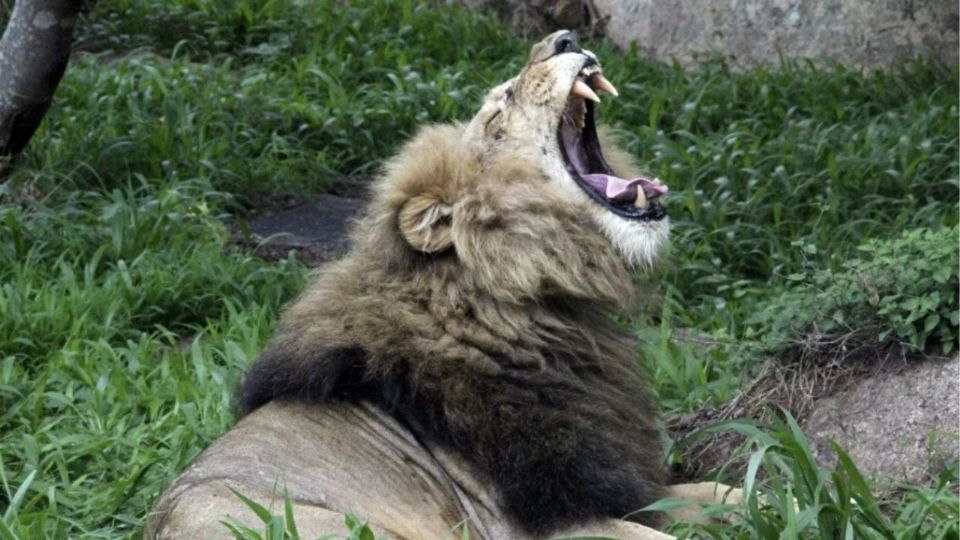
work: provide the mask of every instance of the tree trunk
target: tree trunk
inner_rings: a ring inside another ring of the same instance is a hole
[[[75,0],[17,0],[0,42],[0,172],[6,162],[24,148],[34,133],[48,109],[54,93],[68,62],[74,27],[83,2]]]

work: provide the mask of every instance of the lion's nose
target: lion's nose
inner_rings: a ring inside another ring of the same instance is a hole
[[[576,32],[570,31],[558,37],[554,44],[555,54],[559,54],[571,52],[581,52]]]

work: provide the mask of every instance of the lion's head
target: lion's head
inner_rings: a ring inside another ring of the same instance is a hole
[[[457,145],[462,167],[470,167],[477,176],[463,186],[448,181],[441,206],[431,206],[434,215],[452,219],[458,192],[475,188],[475,182],[509,185],[526,184],[534,191],[525,196],[559,199],[587,213],[631,265],[645,265],[654,261],[666,241],[669,223],[659,199],[668,189],[657,179],[633,175],[630,159],[614,147],[609,149],[609,159],[604,153],[596,123],[597,91],[614,95],[618,92],[602,74],[600,65],[594,53],[580,48],[573,33],[560,30],[533,46],[526,64],[518,76],[491,89],[478,112],[468,124],[456,133],[444,133],[444,144],[432,148],[437,153]],[[443,232],[431,237],[425,251],[437,251],[450,247]],[[405,225],[415,222],[425,234],[431,231],[424,221],[411,219],[420,205],[415,205],[405,212]],[[402,174],[409,164],[402,161],[390,171]],[[414,152],[417,160],[428,159],[429,149]],[[496,174],[517,167],[513,174]],[[426,185],[429,190],[442,187]],[[441,178],[441,183],[454,178]]]
[[[384,176],[374,187],[373,218],[381,225],[359,233],[359,245],[367,244],[372,251],[410,261],[429,254],[431,262],[455,257],[474,276],[479,288],[492,290],[513,298],[529,298],[560,289],[573,295],[604,298],[628,296],[629,268],[652,265],[667,241],[669,223],[659,199],[668,189],[659,180],[634,174],[630,158],[613,146],[595,124],[598,91],[616,95],[616,90],[603,76],[596,55],[580,48],[573,33],[560,31],[533,46],[527,64],[516,77],[490,90],[480,110],[468,124],[425,127],[386,167]],[[398,232],[396,250],[388,249],[383,237]]]
[[[670,224],[658,199],[668,190],[659,180],[637,175],[627,154],[617,150],[596,126],[597,91],[616,94],[616,90],[603,76],[596,55],[580,48],[573,32],[560,31],[534,45],[525,66],[516,77],[492,89],[470,123],[424,127],[386,167],[382,179],[373,186],[372,220],[380,225],[360,229],[357,244],[368,252],[410,263],[455,258],[460,264],[461,280],[473,280],[478,287],[512,299],[530,298],[560,290],[572,295],[611,300],[620,305],[630,295],[629,269],[652,264],[666,244]],[[392,249],[384,239],[392,235],[397,241]]]
[[[448,268],[453,259],[457,278],[514,301],[560,292],[579,297],[613,300],[620,308],[631,294],[630,269],[652,264],[667,242],[669,223],[659,199],[668,189],[659,180],[637,175],[628,156],[615,148],[595,125],[598,91],[616,94],[614,87],[602,76],[600,64],[594,54],[580,48],[573,33],[561,30],[533,46],[526,65],[516,77],[490,90],[479,112],[466,124],[432,126],[422,129],[385,168],[385,175],[373,186],[372,222],[358,231],[357,246],[371,256],[392,258],[391,268],[427,264]]]
[[[579,48],[575,34],[568,31],[557,31],[534,46],[524,68],[518,76],[490,91],[482,107],[465,131],[465,140],[481,141],[488,161],[518,148],[533,149],[540,154],[534,156],[550,183],[568,192],[571,204],[582,205],[626,260],[633,265],[651,264],[660,252],[667,237],[669,223],[659,198],[667,192],[666,186],[657,179],[631,174],[632,165],[628,157],[615,148],[610,149],[611,159],[605,158],[596,124],[596,108],[600,101],[597,91],[617,96],[616,88],[603,76],[599,62],[592,52]]]
[[[546,296],[563,296],[604,301],[616,308],[626,307],[635,290],[630,270],[653,264],[666,244],[670,224],[659,198],[668,190],[658,179],[637,175],[630,158],[596,127],[597,91],[616,95],[613,85],[603,77],[596,55],[580,48],[573,33],[561,30],[533,46],[525,66],[516,77],[490,90],[476,115],[466,124],[425,126],[387,163],[380,178],[372,185],[373,198],[366,217],[355,230],[355,247],[343,267],[367,266],[361,273],[386,272],[381,279],[402,280],[413,274],[421,283],[455,280],[459,291],[487,292],[500,299],[520,303]]]

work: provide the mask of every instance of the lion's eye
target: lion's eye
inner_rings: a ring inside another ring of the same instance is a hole
[[[493,121],[499,117],[502,112],[501,110],[497,110],[486,120],[485,125],[485,129],[489,129],[490,125]]]

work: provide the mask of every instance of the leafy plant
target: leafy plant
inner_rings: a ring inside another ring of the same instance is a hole
[[[818,336],[820,340],[843,335],[856,335],[859,341],[871,340],[878,345],[892,339],[915,351],[933,350],[946,354],[956,349],[960,319],[956,293],[960,286],[957,246],[960,230],[955,226],[934,231],[925,228],[906,231],[892,240],[871,239],[857,247],[858,256],[842,263],[837,270],[825,269],[788,276],[794,287],[771,302],[748,321],[769,345],[793,344],[807,336]],[[815,246],[798,242],[794,246],[806,252],[815,251]]]

